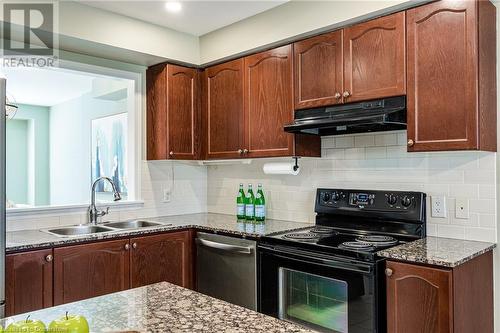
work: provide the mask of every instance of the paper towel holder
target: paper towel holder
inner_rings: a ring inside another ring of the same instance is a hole
[[[294,156],[296,157],[292,157],[295,161],[295,165],[293,167],[293,171],[296,172],[299,168],[298,161],[299,157]]]

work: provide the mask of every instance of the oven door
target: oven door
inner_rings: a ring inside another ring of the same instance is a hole
[[[377,265],[348,259],[322,255],[279,246],[271,246],[261,245],[259,249],[259,270],[260,274],[259,293],[259,310],[263,313],[284,320],[297,323],[320,332],[336,333],[357,332],[382,332],[381,327],[385,326],[385,313],[378,313],[378,309],[384,308],[381,285],[377,278]]]

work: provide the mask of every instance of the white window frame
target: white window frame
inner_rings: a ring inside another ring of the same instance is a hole
[[[59,68],[126,79],[134,81],[135,88],[133,101],[130,101],[127,109],[129,122],[132,126],[128,125],[127,150],[129,165],[129,179],[131,180],[129,184],[129,196],[127,201],[120,202],[109,202],[104,205],[117,209],[139,209],[144,206],[144,202],[141,197],[141,164],[143,156],[144,143],[143,136],[144,111],[146,106],[145,95],[145,68],[141,71],[130,71],[61,59],[59,61]],[[86,212],[91,202],[79,204],[41,206],[25,208],[8,208],[6,211],[6,218],[12,218],[33,217],[41,215],[50,216],[84,213]],[[128,112],[132,108],[136,112]],[[91,190],[89,185],[89,197]]]

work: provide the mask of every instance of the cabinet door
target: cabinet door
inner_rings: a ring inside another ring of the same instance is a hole
[[[198,151],[199,121],[199,99],[198,95],[199,85],[198,70],[169,64],[167,66],[167,91],[166,95],[167,109],[167,144],[168,158],[185,160],[196,159]]]
[[[477,98],[476,79],[477,75],[476,40],[477,39],[475,1],[441,1],[412,9],[407,11],[408,92],[407,96],[408,108],[408,151],[473,149],[477,147]]]
[[[54,249],[54,301],[55,305],[76,301],[119,291],[125,290],[129,288],[129,240],[117,240],[95,243],[64,247]]]
[[[245,157],[291,156],[294,152],[293,143],[294,136],[283,131],[284,125],[293,121],[293,105],[292,58],[291,45],[281,47],[249,56],[244,59],[245,71],[244,75],[245,127],[246,132],[245,139],[248,152]]]
[[[243,133],[244,129],[243,104],[243,59],[238,59],[233,61],[210,67],[205,72],[204,88],[206,127],[205,131],[207,134],[206,141],[208,158],[236,158],[241,157],[244,147],[244,137]]]
[[[148,68],[146,75],[147,101],[147,160],[164,160],[168,158],[167,147],[167,116],[166,89],[167,85],[166,76],[166,65],[159,65]]]
[[[344,85],[345,89],[344,102],[349,102],[401,95],[406,94],[405,71],[405,13],[401,12],[362,23],[344,29]]]
[[[131,255],[131,287],[133,288],[164,281],[192,289],[193,274],[192,269],[193,262],[192,257],[192,236],[190,231],[179,232],[135,238],[131,239],[132,248]]]
[[[6,291],[6,316],[10,316],[18,314],[32,311],[52,306],[52,277],[53,273],[52,258],[52,249],[6,255]]]
[[[410,333],[432,332],[437,333],[448,333],[453,331],[453,308],[452,271],[416,265],[387,261],[386,265],[387,299],[387,325],[389,333],[397,333],[401,332]]]
[[[295,104],[295,109],[309,108],[337,104],[342,102],[343,83],[342,44],[342,29],[334,32],[303,40],[293,44],[294,60]]]

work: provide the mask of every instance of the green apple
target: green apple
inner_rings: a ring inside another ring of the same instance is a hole
[[[53,333],[89,333],[89,326],[87,321],[85,317],[77,315],[68,315],[68,311],[64,316],[51,322],[49,326],[48,332]]]
[[[29,316],[25,320],[16,322],[11,324],[6,328],[5,332],[8,333],[41,333],[46,332],[46,328],[45,324],[41,321],[37,320],[31,320],[30,321]]]

